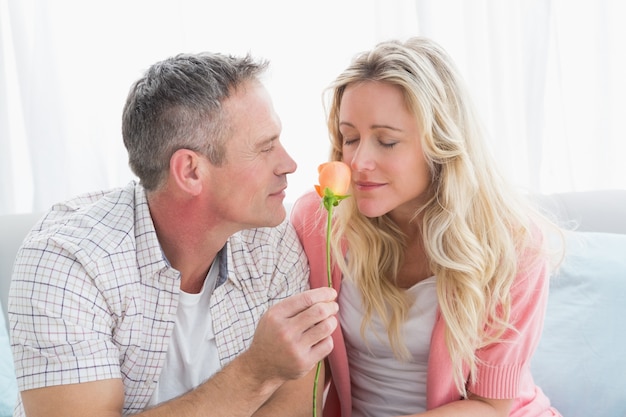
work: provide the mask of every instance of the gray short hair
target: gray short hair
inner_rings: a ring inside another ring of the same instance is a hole
[[[224,146],[229,130],[228,120],[223,113],[221,103],[238,87],[249,80],[257,80],[269,65],[267,61],[253,59],[249,54],[242,57],[205,52],[197,54],[180,54],[156,63],[149,68],[142,77],[134,83],[129,92],[123,112],[122,123],[123,140],[128,153],[130,167],[148,191],[158,188],[167,173],[171,156],[179,149],[190,149],[207,156],[211,163],[219,165],[223,162],[225,150]]]

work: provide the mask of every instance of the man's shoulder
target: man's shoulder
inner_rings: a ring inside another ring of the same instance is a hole
[[[51,208],[33,228],[25,240],[23,245],[34,244],[39,241],[54,241],[78,245],[84,249],[91,247],[106,250],[106,246],[113,248],[119,246],[122,241],[131,235],[134,229],[137,208],[136,195],[136,184],[132,183],[124,187],[81,194],[66,201],[55,204]]]
[[[285,219],[281,224],[275,227],[254,228],[242,230],[229,238],[228,243],[228,253],[233,263],[230,267],[235,268],[239,266],[248,265],[258,270],[268,268],[273,271],[278,265],[284,266],[288,265],[295,268],[302,264],[306,264],[306,259],[303,248],[292,225]]]
[[[265,227],[245,229],[238,232],[229,239],[229,244],[238,244],[250,247],[264,247],[269,245],[277,249],[284,245],[289,245],[293,244],[294,239],[297,240],[293,226],[286,218],[282,223],[274,227]]]

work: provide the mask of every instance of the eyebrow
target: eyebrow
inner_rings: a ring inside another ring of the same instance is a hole
[[[379,124],[375,124],[370,126],[370,129],[386,129],[394,131],[400,132],[403,130],[389,125]],[[340,127],[345,125],[352,128],[356,128],[355,127],[352,123],[346,122],[340,122],[339,125]]]
[[[273,142],[278,140],[279,138],[279,136],[272,136],[271,138],[265,139],[260,142],[257,142],[255,146],[256,149],[262,149],[269,145]]]

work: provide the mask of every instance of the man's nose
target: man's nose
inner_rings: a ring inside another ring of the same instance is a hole
[[[290,174],[295,172],[297,168],[297,164],[294,159],[290,156],[284,147],[280,143],[279,145],[278,145],[280,149],[276,149],[281,153],[280,158],[280,162],[277,168],[276,174],[279,175]]]

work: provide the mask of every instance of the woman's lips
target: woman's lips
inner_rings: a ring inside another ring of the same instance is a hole
[[[355,188],[362,191],[368,191],[372,190],[377,189],[384,186],[385,185],[384,183],[380,183],[365,181],[358,181],[353,184],[355,184]]]

